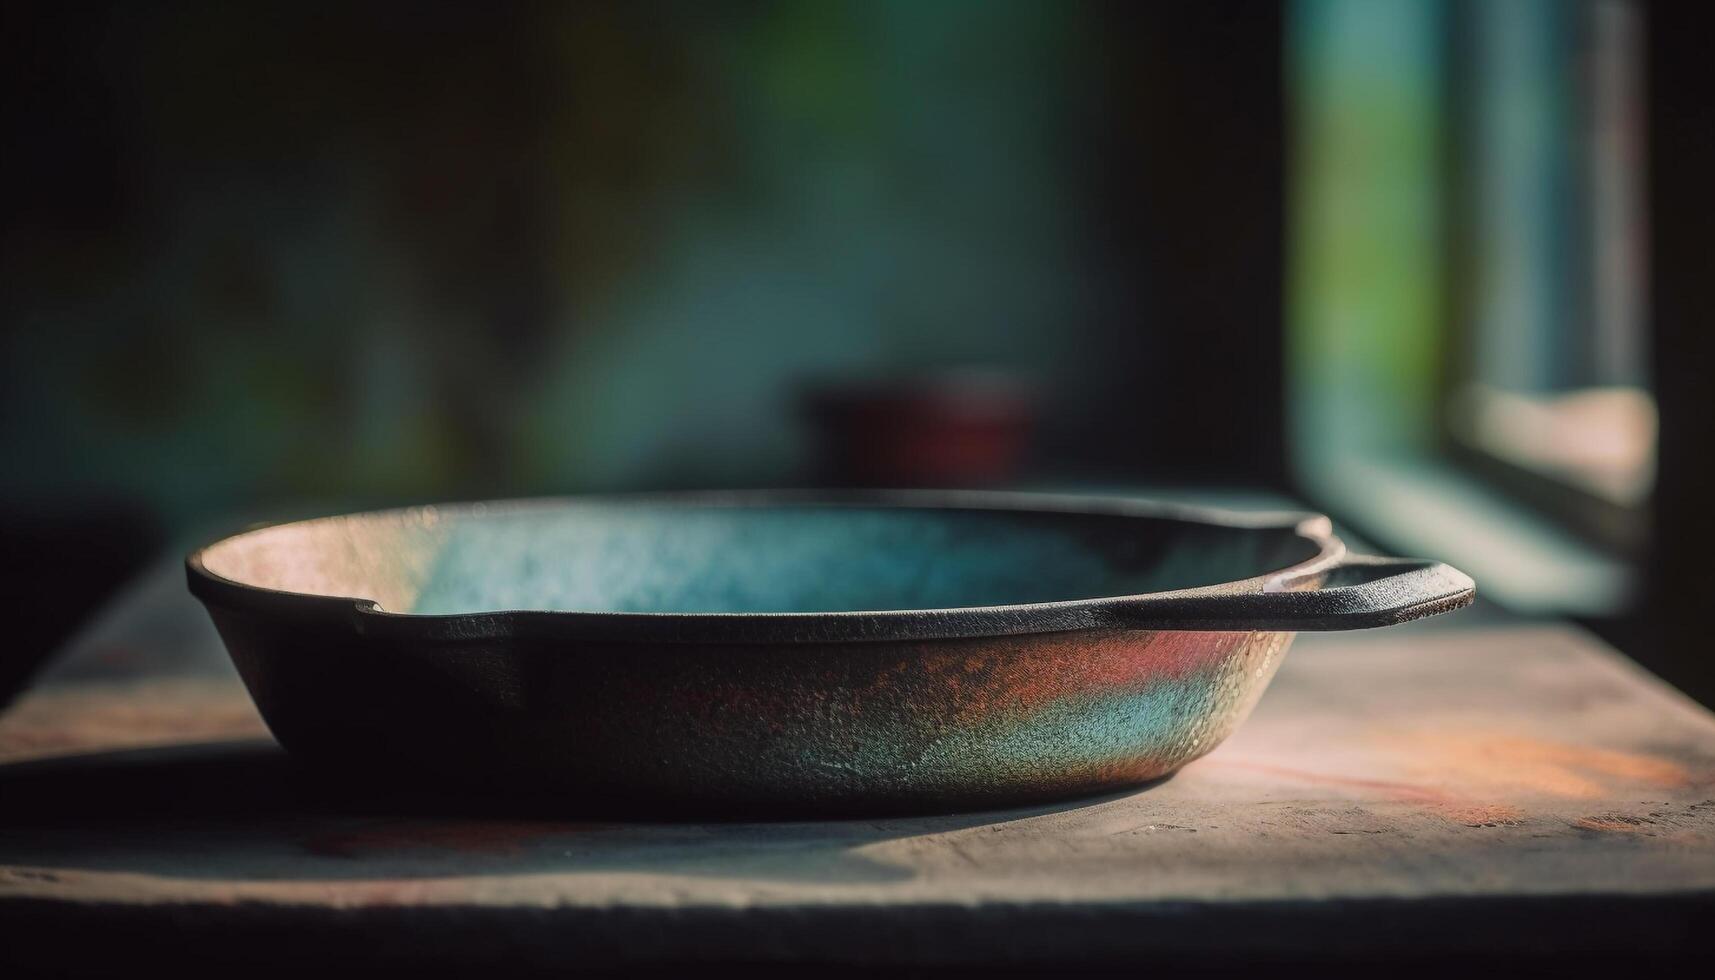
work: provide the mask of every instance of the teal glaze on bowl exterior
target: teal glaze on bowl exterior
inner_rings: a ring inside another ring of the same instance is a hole
[[[1248,516],[1133,502],[1003,494],[881,493],[830,497],[780,493],[551,501],[410,509],[283,525],[231,537],[189,557],[190,587],[206,604],[267,723],[287,749],[324,769],[427,786],[525,795],[576,811],[678,815],[921,812],[995,806],[1110,790],[1159,778],[1216,747],[1251,711],[1297,630],[1385,625],[1469,603],[1470,579],[1435,563],[1352,557],[1315,515]]]

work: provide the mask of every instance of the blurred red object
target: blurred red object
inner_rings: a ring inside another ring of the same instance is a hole
[[[1031,386],[1019,377],[1000,372],[971,370],[897,379],[819,384],[806,391],[805,411],[816,428],[825,478],[834,484],[858,486],[939,487],[994,485],[1015,478],[1026,455],[1034,421],[1035,399]]]

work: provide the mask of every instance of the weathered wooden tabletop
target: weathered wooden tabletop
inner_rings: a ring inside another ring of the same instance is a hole
[[[76,938],[112,934],[139,951],[183,945],[284,962],[325,948],[426,964],[483,959],[526,964],[634,964],[719,956],[749,962],[944,963],[1301,954],[1319,951],[1685,951],[1715,919],[1715,718],[1586,634],[1569,627],[1484,619],[1352,634],[1301,636],[1253,717],[1218,751],[1159,784],[1119,796],[1011,811],[868,821],[719,824],[609,824],[562,816],[420,811],[319,786],[292,767],[268,738],[204,618],[168,565],[120,599],[29,692],[0,714],[0,922],[6,955],[49,965],[115,949]]]

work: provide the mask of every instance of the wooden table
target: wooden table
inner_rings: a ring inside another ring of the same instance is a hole
[[[406,965],[644,966],[711,957],[756,964],[1219,964],[1241,960],[1424,963],[1467,952],[1582,962],[1693,954],[1715,920],[1715,718],[1578,629],[1472,613],[1389,631],[1301,637],[1252,719],[1219,750],[1167,781],[1135,792],[1047,807],[906,819],[758,824],[628,824],[463,810],[399,813],[396,802],[323,788],[294,769],[268,738],[205,620],[169,562],[120,599],[0,721],[0,959],[59,968],[197,955],[281,967],[338,953]]]

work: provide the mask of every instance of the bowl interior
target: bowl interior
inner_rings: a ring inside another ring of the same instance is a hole
[[[225,579],[278,591],[372,599],[392,613],[446,614],[518,610],[677,613],[819,612],[957,608],[1111,597],[1218,584],[1257,576],[1315,557],[1317,545],[1287,528],[1244,528],[1162,517],[1093,513],[942,507],[567,502],[513,507],[420,509],[370,513],[277,526],[228,538],[201,553],[204,567]]]

